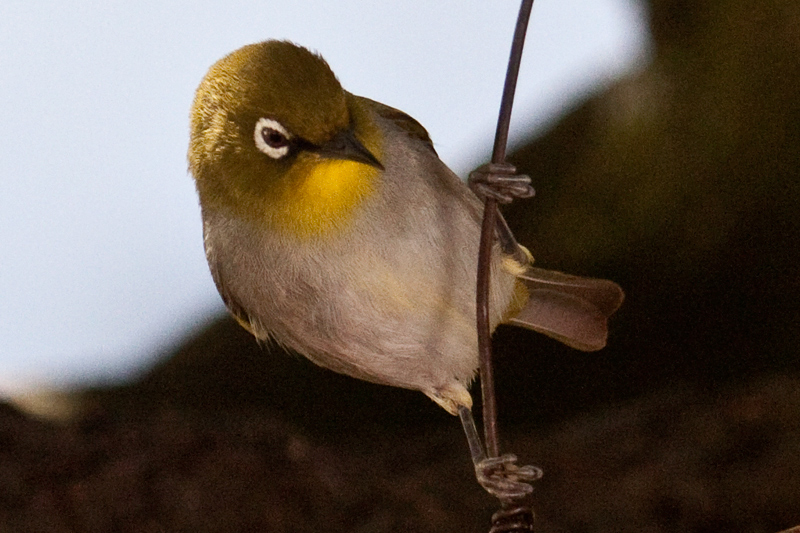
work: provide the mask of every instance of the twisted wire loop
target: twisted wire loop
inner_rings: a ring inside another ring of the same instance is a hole
[[[516,173],[516,166],[503,161],[502,163],[487,163],[477,168],[469,174],[468,184],[472,191],[484,202],[488,200],[497,204],[509,204],[516,198],[524,199],[533,197],[535,193],[529,176]],[[497,210],[495,217],[496,233],[503,252],[514,257],[519,263],[524,265],[530,263],[530,258],[520,247],[501,213]],[[497,209],[493,206],[492,211]]]
[[[517,175],[515,166],[506,162],[501,163],[487,163],[474,170],[469,174],[468,183],[471,189],[484,201],[488,198],[493,198],[498,204],[509,204],[516,198],[530,198],[535,195],[535,191],[531,185],[531,180],[528,175]]]
[[[521,506],[514,506],[504,507],[492,516],[492,526],[488,533],[528,533],[534,531],[534,514],[529,506],[519,505]]]

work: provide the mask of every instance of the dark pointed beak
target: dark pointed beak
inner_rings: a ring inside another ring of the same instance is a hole
[[[319,155],[327,158],[349,160],[366,164],[384,171],[384,168],[380,161],[356,138],[352,130],[348,128],[337,133],[334,137],[324,144],[318,147],[316,151]]]

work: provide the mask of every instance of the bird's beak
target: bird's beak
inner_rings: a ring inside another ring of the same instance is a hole
[[[383,164],[356,138],[354,132],[349,128],[339,132],[327,142],[319,147],[315,152],[319,155],[328,158],[349,160],[370,165],[384,171]]]

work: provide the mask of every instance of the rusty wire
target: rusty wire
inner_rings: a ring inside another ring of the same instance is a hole
[[[497,426],[497,412],[492,359],[489,302],[492,251],[497,231],[504,252],[520,257],[521,252],[504,219],[497,209],[498,196],[486,195],[485,200],[478,261],[476,300],[476,313],[483,412],[484,438],[488,458],[498,457],[500,449]],[[532,8],[533,0],[522,0],[512,43],[499,114],[491,164],[476,171],[491,174],[497,173],[510,177],[517,171],[505,161],[511,114],[523,47]],[[510,500],[501,500],[501,508],[493,515],[490,533],[533,532],[533,512],[529,507]],[[520,192],[508,194],[504,202],[510,202],[512,197],[531,197],[534,191],[529,186]]]
[[[483,418],[486,450],[489,457],[499,457],[499,446],[491,346],[491,333],[489,316],[489,296],[491,255],[495,237],[495,227],[503,234],[503,228],[508,229],[497,208],[497,200],[488,195],[485,200],[483,221],[479,252],[476,301],[477,309],[477,325],[479,345],[480,373],[483,408]],[[522,0],[512,44],[501,103],[493,149],[492,164],[501,166],[506,164],[505,160],[511,114],[523,47],[533,3],[533,0]]]

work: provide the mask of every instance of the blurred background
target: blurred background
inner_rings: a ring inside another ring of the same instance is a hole
[[[1,138],[0,179],[0,396],[38,387],[122,378],[153,362],[153,354],[177,343],[223,311],[204,260],[197,198],[187,170],[188,112],[196,86],[212,62],[242,45],[270,38],[287,38],[322,53],[347,89],[405,110],[427,126],[442,158],[462,176],[481,161],[491,143],[516,11],[517,2],[409,2],[392,4],[353,0],[322,4],[315,2],[226,3],[200,2],[4,2],[0,7],[0,67],[6,74],[0,87]],[[643,7],[633,0],[550,1],[537,4],[521,75],[514,139],[551,122],[572,103],[646,62],[650,45]]]
[[[258,344],[223,312],[203,258],[197,201],[185,168],[186,116],[195,86],[212,61],[246,42],[281,36],[320,50],[348,89],[405,110],[428,128],[442,158],[462,175],[488,158],[518,3],[405,3],[392,6],[341,2],[334,5],[225,6],[24,6],[12,3],[0,7],[3,96],[0,295],[0,391],[39,413],[66,415],[59,426],[0,405],[0,524],[14,531],[486,531],[496,504],[476,486],[459,424],[420,393],[367,384],[319,369],[296,355]],[[534,5],[515,106],[511,161],[531,176],[538,195],[504,209],[511,227],[543,267],[616,280],[626,291],[626,302],[611,322],[609,347],[595,354],[578,353],[531,332],[501,326],[494,335],[502,446],[546,470],[532,497],[539,532],[774,532],[800,524],[800,246],[800,4],[795,0],[538,1]],[[58,388],[68,392],[37,405],[30,391]]]

